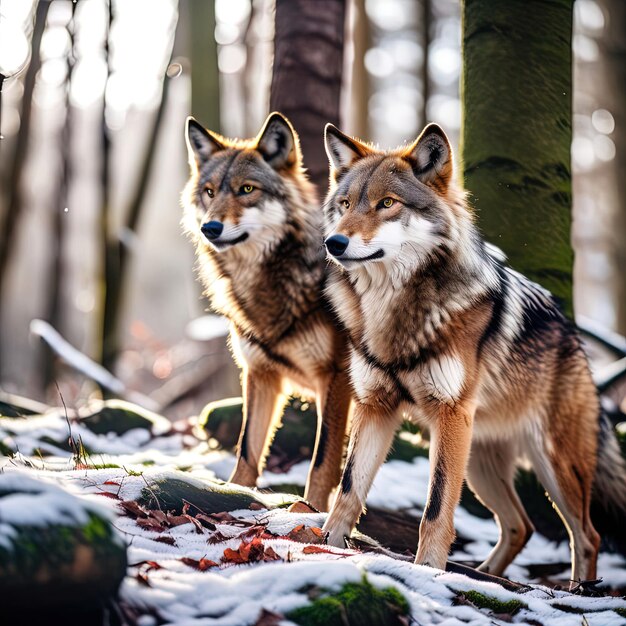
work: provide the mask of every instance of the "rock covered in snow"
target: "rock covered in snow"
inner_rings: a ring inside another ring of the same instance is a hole
[[[80,498],[58,484],[29,470],[13,470],[0,473],[0,588],[2,592],[2,610],[6,612],[12,609],[27,610],[35,597],[38,611],[70,606],[81,608],[97,606],[115,594],[126,573],[126,547],[113,525],[114,518],[108,509],[97,504]]]

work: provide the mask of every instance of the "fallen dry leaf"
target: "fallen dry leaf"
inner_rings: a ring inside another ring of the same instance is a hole
[[[149,515],[142,507],[132,500],[129,500],[120,502],[120,506],[132,517],[139,518],[145,518]]]
[[[297,501],[292,504],[288,507],[287,511],[293,513],[317,513],[318,511],[312,507],[305,501]]]
[[[219,564],[209,559],[203,558],[199,560],[193,559],[188,557],[184,557],[179,560],[188,566],[193,568],[199,571],[205,571],[213,567],[219,566]]]
[[[170,536],[166,535],[162,535],[153,539],[155,541],[169,545],[176,545],[176,542],[174,538]]]
[[[286,538],[293,541],[310,544],[320,544],[324,543],[324,533],[320,528],[314,527],[306,527],[303,525],[298,525],[287,534]]]
[[[328,548],[318,545],[308,545],[303,548],[303,554],[330,554],[340,556],[350,556],[343,553],[335,552]]]

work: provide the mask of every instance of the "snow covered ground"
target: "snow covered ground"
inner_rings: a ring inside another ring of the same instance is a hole
[[[47,490],[42,515],[49,523],[64,514],[63,500],[69,492],[82,498],[88,505],[107,509],[128,548],[129,569],[121,589],[120,603],[140,626],[167,624],[187,626],[256,624],[263,609],[281,617],[311,602],[310,588],[337,591],[347,582],[360,582],[364,576],[377,588],[395,587],[408,600],[413,624],[498,624],[510,619],[516,623],[613,625],[626,623],[626,600],[610,597],[582,597],[535,584],[524,593],[511,592],[498,585],[418,566],[380,554],[324,547],[318,530],[323,524],[325,514],[290,511],[285,508],[250,508],[205,515],[194,506],[177,515],[130,504],[166,480],[180,478],[202,488],[204,481],[227,478],[235,460],[231,453],[212,449],[181,428],[167,429],[162,421],[151,429],[134,429],[120,435],[114,433],[96,434],[78,422],[71,424],[72,438],[80,440],[90,453],[81,460],[63,449],[68,438],[68,423],[63,412],[24,419],[0,418],[0,442],[18,454],[1,457],[0,489],[5,482],[43,480],[55,487]],[[425,502],[429,463],[419,456],[411,462],[395,460],[383,465],[367,503],[375,507],[420,513]],[[460,506],[456,515],[457,533],[467,540],[462,551],[451,555],[454,561],[483,559],[497,540],[497,528],[493,520],[478,519]],[[513,580],[532,583],[527,566],[538,563],[570,561],[567,544],[556,545],[536,533],[506,574]],[[599,562],[599,574],[611,587],[626,587],[626,560],[618,555],[602,553]],[[502,601],[520,600],[520,609],[501,617],[465,598],[471,590]],[[300,462],[284,474],[264,473],[261,487],[283,484],[304,484],[308,464]],[[7,521],[15,521],[16,507],[4,510],[0,503],[0,543],[7,539]],[[273,505],[284,500],[279,494],[272,499]],[[284,496],[286,505],[295,498]],[[250,496],[265,498],[252,490]]]

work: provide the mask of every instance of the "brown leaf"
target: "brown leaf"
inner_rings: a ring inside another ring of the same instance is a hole
[[[210,517],[203,513],[199,513],[194,517],[202,523],[202,525],[210,530],[214,530],[216,529],[216,525],[215,525]]]
[[[123,501],[119,504],[131,517],[138,518],[144,518],[148,515],[146,511],[132,499],[127,501]]]
[[[238,550],[235,550],[228,548],[224,550],[222,561],[230,563],[239,564],[244,563],[245,561],[240,554]]]
[[[264,559],[266,561],[271,561],[282,560],[282,558],[275,552],[271,546],[267,546],[266,548],[265,546]]]
[[[330,554],[340,556],[349,556],[344,553],[335,552],[327,548],[317,545],[308,545],[303,548],[303,554]]]
[[[220,543],[229,539],[230,538],[217,531],[216,530],[207,540],[207,544],[212,545],[218,543]]]
[[[300,525],[291,530],[286,536],[288,539],[302,543],[313,544],[319,544],[324,543],[324,534],[322,530],[316,527],[305,527],[304,525]]]
[[[287,511],[293,513],[316,513],[319,512],[306,502],[304,501],[297,501],[292,504],[288,507]]]
[[[101,495],[106,497],[119,500],[121,499],[117,494],[110,492],[104,491],[100,491],[102,492],[98,492],[97,495]]]
[[[176,542],[174,538],[170,536],[166,535],[162,535],[153,539],[155,541],[169,545],[176,545]]]
[[[193,568],[199,571],[205,571],[213,567],[217,567],[219,564],[211,560],[204,558],[198,560],[187,557],[184,557],[179,560],[188,566]]]
[[[251,502],[248,508],[253,511],[257,511],[267,509],[262,504],[255,502]]]
[[[164,525],[168,525],[167,515],[162,511],[157,509],[153,509],[148,512],[148,516],[154,519],[160,523]]]
[[[183,516],[186,517],[189,522],[193,524],[198,534],[202,534],[204,533],[204,529],[200,521],[190,515],[187,514]]]
[[[135,579],[142,585],[149,587],[151,587],[147,574],[143,572],[139,572],[135,575]]]
[[[112,480],[108,480],[103,483],[103,485],[111,485],[120,486],[120,483]]]
[[[149,560],[145,560],[134,564],[130,567],[137,567],[145,565],[149,567],[143,569],[144,574],[152,570],[157,570],[162,569],[161,565],[155,561]]]
[[[224,552],[223,559],[225,562],[238,563],[250,563],[264,560],[265,548],[261,540],[257,536],[248,543],[246,542],[241,542],[237,550],[227,549]]]
[[[150,518],[144,519],[137,519],[136,523],[142,528],[156,532],[162,532],[166,530],[164,526],[158,523],[157,521]]]
[[[266,530],[265,526],[261,525],[256,525],[249,528],[238,535],[241,540],[250,539],[264,535]]]

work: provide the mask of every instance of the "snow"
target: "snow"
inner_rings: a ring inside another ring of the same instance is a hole
[[[262,609],[284,615],[311,602],[306,589],[310,585],[334,592],[347,582],[358,582],[365,576],[377,588],[396,587],[408,601],[414,624],[502,624],[488,611],[454,601],[462,591],[474,590],[505,601],[517,598],[527,606],[512,617],[514,623],[538,622],[557,626],[582,622],[583,616],[560,609],[582,610],[589,625],[609,625],[626,623],[613,609],[626,609],[626,601],[619,598],[577,596],[535,584],[525,594],[513,593],[494,583],[477,581],[458,574],[446,573],[379,554],[333,548],[330,553],[306,553],[307,545],[287,537],[295,527],[320,528],[326,516],[322,513],[292,513],[282,508],[230,511],[237,523],[216,521],[215,530],[186,523],[156,531],[142,526],[119,506],[120,501],[136,499],[155,482],[170,478],[182,479],[202,488],[206,481],[229,476],[235,457],[176,431],[154,433],[139,429],[120,435],[95,435],[79,422],[71,423],[72,433],[92,451],[87,461],[98,469],[76,469],[70,453],[64,452],[59,444],[41,442],[43,436],[55,442],[67,441],[68,427],[65,415],[57,411],[26,419],[0,418],[0,441],[21,452],[3,463],[0,475],[0,491],[17,488],[21,493],[0,497],[0,546],[9,547],[17,525],[84,522],[89,510],[109,518],[128,547],[129,570],[120,590],[121,601],[140,614],[138,626],[160,623],[182,626],[255,624]],[[368,499],[369,506],[419,514],[425,505],[429,461],[419,456],[411,462],[393,460],[383,465]],[[450,558],[459,561],[484,559],[497,540],[498,531],[494,520],[477,518],[459,506],[455,518],[457,533],[469,542]],[[567,543],[556,544],[536,533],[507,573],[514,581],[531,582],[527,567],[532,564],[570,562]],[[265,529],[261,540],[265,550],[271,547],[281,561],[236,564],[225,558],[225,549],[237,550],[252,525]],[[608,584],[626,587],[626,561],[621,555],[602,553],[598,571]],[[298,463],[282,474],[265,473],[259,485],[266,488],[282,484],[304,485],[309,463]],[[184,562],[183,558],[212,560],[219,565],[200,572]],[[268,506],[294,498],[249,491]],[[39,448],[52,454],[43,458],[32,455]],[[156,562],[160,568],[153,570],[147,562]]]
[[[54,482],[49,477],[39,474],[35,477],[33,472],[26,469],[5,467],[0,477],[0,545],[8,549],[12,548],[12,540],[16,535],[16,529],[24,526],[35,527],[45,527],[51,525],[79,526],[88,523],[91,514],[113,521],[115,516],[111,508],[103,504],[74,495]]]

